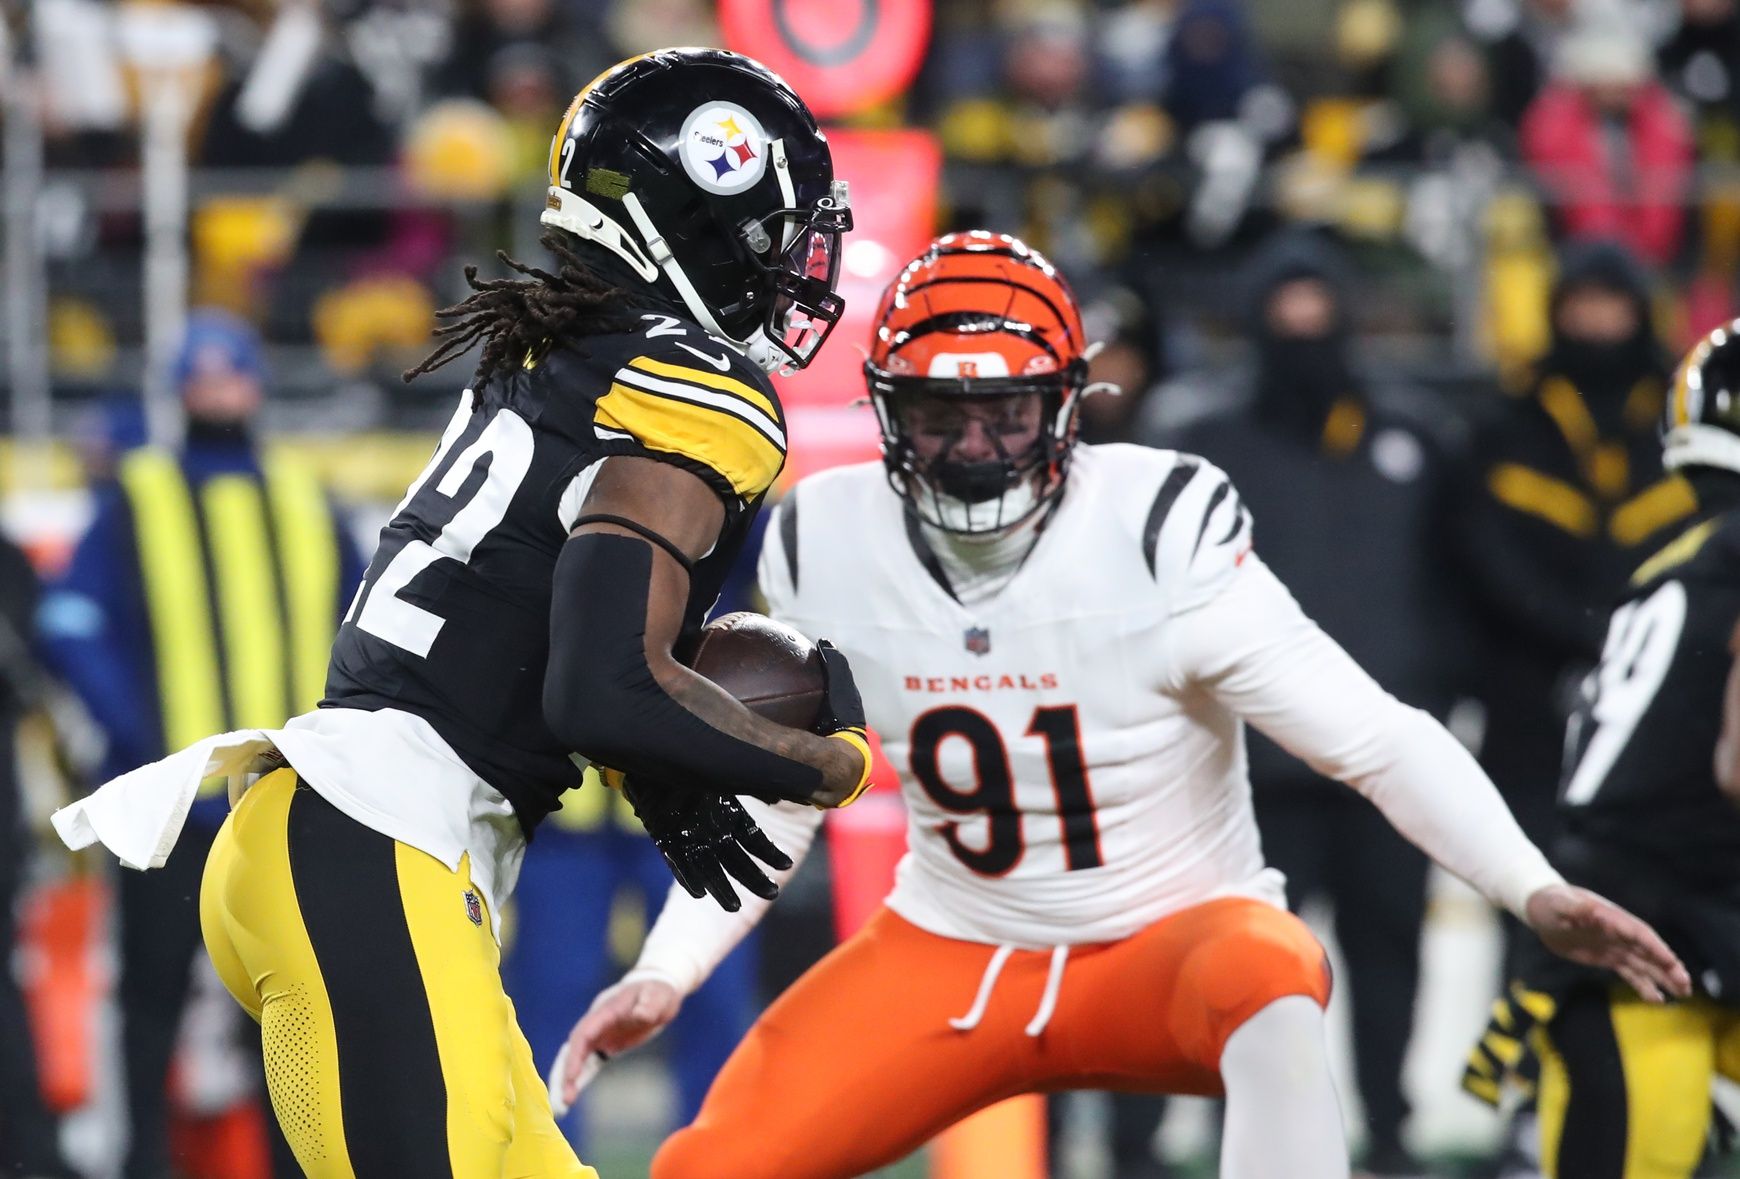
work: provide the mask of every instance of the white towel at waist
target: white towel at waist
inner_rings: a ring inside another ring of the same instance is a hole
[[[510,802],[475,774],[424,719],[400,710],[317,709],[289,720],[283,729],[237,731],[216,736],[108,782],[88,797],[56,812],[51,819],[64,842],[75,850],[100,841],[130,869],[161,868],[174,846],[202,780],[217,774],[227,776],[232,807],[258,776],[289,764],[305,784],[354,821],[435,857],[453,872],[469,853],[472,882],[484,895],[499,940],[502,904],[513,889],[526,842]]]
[[[140,870],[159,868],[165,863],[178,838],[202,781],[219,774],[228,778],[231,799],[238,797],[255,776],[285,765],[272,737],[262,730],[240,730],[210,737],[167,757],[117,777],[84,798],[56,811],[50,819],[65,845],[77,851],[100,841],[127,867]]]

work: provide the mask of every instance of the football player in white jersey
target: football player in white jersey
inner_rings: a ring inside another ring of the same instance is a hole
[[[1343,1179],[1349,1167],[1322,1029],[1330,982],[1322,948],[1285,906],[1279,874],[1265,868],[1246,778],[1242,725],[1249,721],[1319,770],[1351,784],[1438,862],[1529,923],[1555,951],[1614,970],[1647,997],[1687,993],[1685,970],[1650,927],[1594,894],[1568,886],[1518,828],[1476,763],[1439,724],[1386,694],[1301,612],[1253,550],[1251,517],[1223,473],[1195,456],[1123,445],[1074,445],[1087,356],[1071,291],[1045,259],[1013,238],[981,232],[942,237],[904,270],[885,298],[867,372],[884,439],[884,462],[834,470],[800,482],[771,523],[759,573],[771,614],[809,635],[828,634],[848,655],[909,805],[909,847],[884,910],[771,1005],[720,1074],[696,1122],[663,1145],[653,1179],[842,1179],[889,1164],[972,1111],[1021,1092],[1090,1087],[1226,1095],[1223,1176]],[[766,908],[753,898],[735,915],[673,892],[630,975],[598,997],[569,1040],[552,1089],[571,1102],[591,1061],[649,1039]],[[765,829],[797,860],[807,849],[821,813],[784,805],[761,812]]]

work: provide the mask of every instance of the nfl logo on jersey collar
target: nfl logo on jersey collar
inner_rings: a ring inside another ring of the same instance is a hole
[[[973,655],[982,656],[989,654],[991,647],[990,635],[988,629],[983,627],[972,627],[965,630],[964,635],[964,645],[966,650]]]

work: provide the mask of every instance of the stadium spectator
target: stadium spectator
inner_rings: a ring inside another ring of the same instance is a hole
[[[1567,249],[1551,299],[1552,342],[1523,396],[1506,402],[1476,433],[1466,490],[1459,498],[1459,563],[1468,576],[1485,642],[1475,687],[1487,710],[1482,762],[1527,832],[1549,836],[1570,692],[1579,676],[1599,655],[1608,606],[1656,532],[1693,510],[1692,496],[1681,478],[1663,475],[1656,426],[1668,373],[1651,321],[1646,278],[1631,255],[1614,243],[1588,243]]]
[[[1445,498],[1456,439],[1452,425],[1436,405],[1417,393],[1387,386],[1362,369],[1355,353],[1346,263],[1325,240],[1292,230],[1271,241],[1250,264],[1247,327],[1256,366],[1227,387],[1167,394],[1195,398],[1199,416],[1155,441],[1203,456],[1227,471],[1262,530],[1264,556],[1308,613],[1394,696],[1443,718],[1455,693],[1456,612],[1442,555]],[[1410,1107],[1401,1084],[1419,978],[1418,948],[1425,907],[1426,858],[1392,829],[1376,809],[1252,732],[1249,737],[1250,772],[1265,854],[1287,877],[1290,908],[1319,898],[1333,905],[1335,935],[1347,966],[1358,1087],[1365,1113],[1366,1173],[1375,1176],[1419,1175],[1424,1169],[1403,1144]]]
[[[27,862],[15,744],[17,727],[26,709],[36,703],[40,688],[29,644],[38,591],[34,570],[22,552],[0,534],[0,1173],[38,1179],[71,1179],[72,1173],[60,1154],[58,1121],[46,1108],[41,1091],[31,1026],[12,965],[16,956],[18,931],[14,913]]]
[[[1248,95],[1267,79],[1243,7],[1225,0],[1182,0],[1167,42],[1161,103],[1185,135],[1204,123],[1238,119]]]
[[[1088,338],[1104,344],[1090,361],[1089,384],[1103,382],[1116,388],[1115,395],[1098,393],[1085,397],[1081,411],[1081,440],[1092,444],[1134,441],[1157,390],[1174,372],[1179,345],[1171,337],[1167,323],[1152,302],[1128,287],[1114,286],[1083,308],[1084,324]]]
[[[1701,125],[1726,124],[1731,138],[1736,117],[1740,115],[1740,10],[1733,0],[1679,0],[1679,23],[1659,52],[1658,61],[1664,83],[1693,108]],[[1706,136],[1700,142],[1706,151],[1712,146]],[[1731,144],[1725,154],[1731,158],[1735,149]]]
[[[1505,124],[1515,127],[1547,81],[1561,43],[1574,26],[1576,0],[1466,0],[1463,14],[1472,33],[1488,45],[1492,63],[1494,112]]]
[[[254,427],[265,393],[261,344],[251,328],[224,313],[192,314],[174,369],[187,421],[180,449],[137,448],[122,457],[114,485],[98,488],[96,515],[37,617],[52,664],[80,696],[107,739],[103,779],[155,760],[212,732],[277,725],[294,712],[314,706],[322,694],[329,643],[362,571],[356,547],[313,476],[296,465],[266,461],[258,452]],[[118,876],[121,1034],[130,1129],[124,1179],[164,1179],[172,1173],[168,1139],[168,1073],[200,939],[196,901],[205,855],[228,809],[219,780],[196,801],[177,849],[159,872],[122,871]],[[285,1149],[278,1174],[297,1174]]]
[[[1494,78],[1483,48],[1444,14],[1427,11],[1411,21],[1386,72],[1395,113],[1400,116],[1386,142],[1368,152],[1368,159],[1454,167],[1472,148],[1502,158],[1515,155],[1514,133],[1493,111]]]
[[[540,48],[549,54],[560,72],[554,80],[555,89],[565,97],[577,90],[584,82],[617,59],[614,49],[595,34],[588,36],[573,17],[570,6],[551,0],[484,0],[466,7],[455,24],[449,56],[437,70],[436,81],[439,93],[493,99],[503,52]]]
[[[1648,265],[1659,267],[1675,259],[1682,245],[1694,154],[1691,127],[1668,90],[1654,75],[1654,64],[1642,33],[1621,20],[1603,20],[1580,27],[1564,39],[1555,57],[1555,76],[1524,113],[1519,130],[1521,152],[1554,209],[1559,230],[1571,239],[1616,238]]]

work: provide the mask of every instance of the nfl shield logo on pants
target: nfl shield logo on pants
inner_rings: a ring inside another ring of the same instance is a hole
[[[991,648],[989,630],[980,626],[966,629],[964,636],[964,644],[967,651],[975,655],[982,656],[988,654]]]
[[[474,925],[479,926],[483,925],[483,914],[481,900],[477,893],[471,889],[467,889],[464,894],[464,898],[467,916]]]

